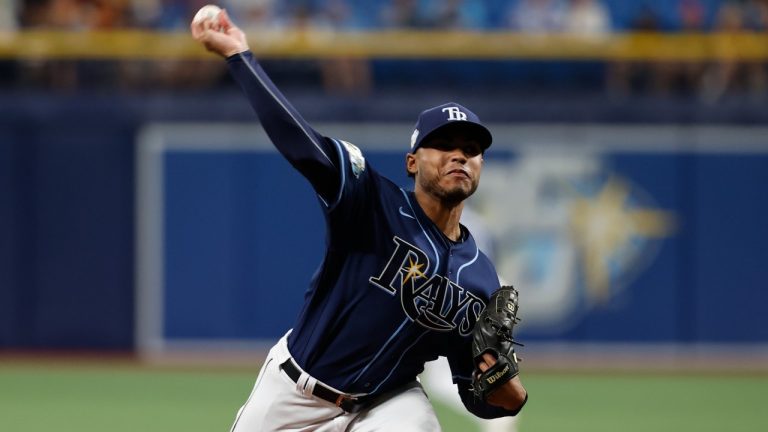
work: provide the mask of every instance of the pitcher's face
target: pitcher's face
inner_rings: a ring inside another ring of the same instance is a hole
[[[438,135],[423,143],[414,154],[407,154],[406,167],[409,173],[415,175],[415,188],[419,188],[443,201],[454,203],[461,202],[473,194],[478,186],[483,163],[483,155],[482,146],[475,140],[460,134]]]

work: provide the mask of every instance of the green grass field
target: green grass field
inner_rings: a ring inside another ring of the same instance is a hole
[[[0,432],[102,432],[173,431],[196,432],[227,431],[238,408],[248,395],[258,370],[237,370],[146,368],[128,365],[73,364],[0,362]],[[520,419],[519,430],[523,432],[586,431],[655,432],[668,431],[727,432],[750,431],[768,432],[768,376],[682,375],[641,373],[635,374],[525,373],[524,382],[530,394],[530,400]],[[462,413],[437,405],[445,432],[472,432],[480,429]]]

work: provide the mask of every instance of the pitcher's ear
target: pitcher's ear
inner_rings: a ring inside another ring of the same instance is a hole
[[[417,171],[418,171],[417,166],[417,160],[415,155],[411,153],[406,153],[406,157],[405,162],[407,174],[410,177],[414,177]]]

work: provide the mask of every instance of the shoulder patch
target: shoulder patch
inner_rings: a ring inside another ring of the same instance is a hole
[[[352,172],[356,178],[364,171],[365,167],[365,160],[361,151],[358,147],[346,141],[340,140],[346,149],[348,153],[351,166]]]

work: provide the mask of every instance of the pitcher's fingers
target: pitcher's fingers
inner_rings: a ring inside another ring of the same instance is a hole
[[[219,24],[221,27],[222,31],[227,32],[228,32],[231,27],[233,27],[233,24],[228,14],[226,9],[222,9],[220,13],[217,15],[217,19]]]
[[[190,30],[194,39],[199,40],[202,35],[203,32],[202,23],[198,21],[199,22],[194,21],[190,23]]]
[[[483,354],[483,358],[484,362],[488,364],[489,367],[494,366],[492,365],[496,364],[496,358],[491,354],[486,352],[486,353]]]

